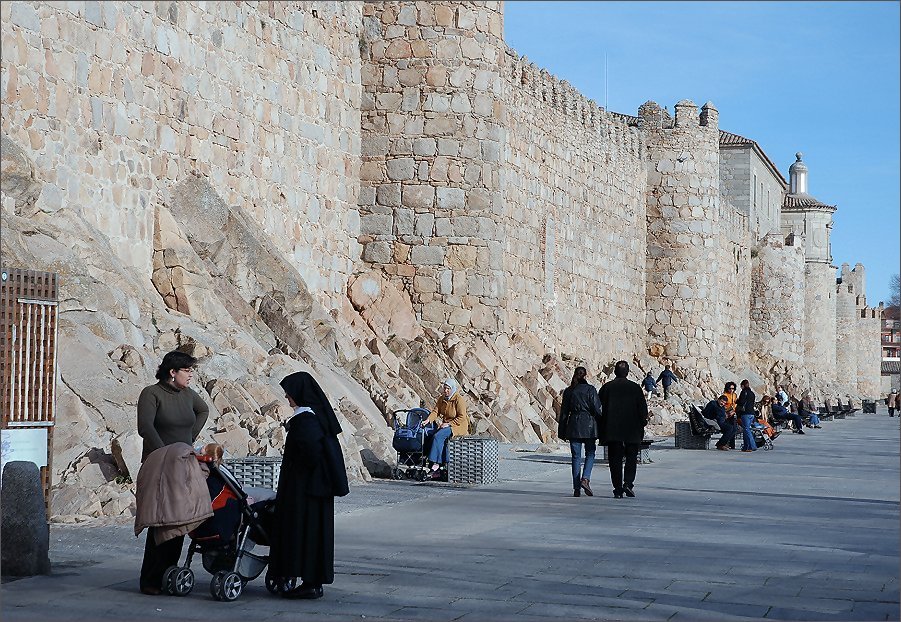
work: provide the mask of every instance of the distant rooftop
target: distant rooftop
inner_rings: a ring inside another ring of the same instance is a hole
[[[757,142],[753,140],[740,135],[722,130],[720,130],[720,138],[719,143],[721,147],[750,147],[755,151],[761,159],[765,161],[770,169],[781,182],[784,186],[788,186],[787,182],[777,167],[762,149]]]
[[[783,209],[794,210],[798,210],[812,208],[827,208],[833,211],[837,210],[836,206],[822,203],[812,196],[806,193],[804,194],[786,194],[783,203]]]

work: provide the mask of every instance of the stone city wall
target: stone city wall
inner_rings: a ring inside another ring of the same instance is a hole
[[[752,262],[752,271],[750,317],[750,348],[767,367],[771,362],[782,361],[797,368],[803,368],[804,362],[803,336],[804,332],[804,303],[805,295],[803,247],[785,244],[780,233],[765,235],[758,248],[758,255]]]
[[[881,329],[882,315],[881,308],[875,308],[863,306],[859,310],[855,339],[857,362],[857,392],[865,398],[874,399],[880,397],[881,385],[881,360],[882,356],[881,339]]]
[[[496,223],[501,210],[500,166],[503,155],[503,104],[499,65],[502,42],[502,5],[491,2],[373,2],[364,4],[364,44],[362,133],[363,137],[360,208],[363,260],[381,269],[411,295],[415,311],[423,324],[444,330],[477,329],[497,330],[500,326],[499,300],[503,295],[502,245]]]
[[[227,203],[241,206],[258,221],[280,250],[296,264],[310,287],[333,299],[342,296],[357,257],[360,88],[359,35],[362,7],[357,3],[321,2],[261,3],[153,2],[87,2],[60,3],[10,2],[2,3],[2,131],[25,149],[43,175],[43,188],[35,208],[49,213],[64,207],[79,211],[108,237],[121,262],[150,274],[155,205],[167,202],[170,186],[193,172],[208,177]]]
[[[506,146],[502,180],[504,207],[502,226],[507,298],[507,321],[511,331],[531,330],[563,349],[600,364],[644,349],[646,332],[643,314],[647,225],[644,198],[646,182],[637,130],[601,109],[570,86],[508,50],[504,71],[506,111]]]
[[[747,366],[750,349],[749,338],[750,325],[751,261],[752,234],[749,229],[747,216],[735,208],[727,201],[720,201],[720,217],[717,236],[718,262],[717,280],[719,293],[718,300],[718,315],[720,322],[718,337],[718,359],[728,363],[730,368],[737,369]]]
[[[842,386],[855,388],[855,384],[858,377],[858,367],[857,354],[858,350],[857,337],[857,330],[859,314],[857,309],[855,288],[846,277],[836,285],[836,361],[835,365],[836,375],[836,382]],[[847,264],[843,268],[843,273],[846,272]]]
[[[836,380],[836,311],[835,268],[829,264],[808,262],[805,266],[804,331],[804,355],[805,365],[814,377],[829,382]]]

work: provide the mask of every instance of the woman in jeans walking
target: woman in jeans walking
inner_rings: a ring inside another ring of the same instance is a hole
[[[573,487],[573,497],[579,497],[583,489],[588,496],[594,496],[589,483],[595,458],[599,429],[598,420],[602,414],[597,389],[587,382],[587,369],[581,366],[576,368],[570,386],[564,390],[558,424],[558,436],[564,440],[569,440],[571,452]],[[582,451],[583,445],[585,450],[584,467],[582,461]]]

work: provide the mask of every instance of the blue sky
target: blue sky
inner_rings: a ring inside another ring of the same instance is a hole
[[[867,270],[867,301],[872,305],[888,298],[889,275],[898,272],[901,261],[899,182],[899,2],[536,2],[506,1],[505,6],[505,37],[508,44],[603,106],[604,102],[604,54],[608,62],[608,109],[634,115],[641,104],[651,99],[672,109],[677,100],[688,98],[700,105],[710,99],[720,111],[720,128],[757,140],[786,178],[796,151],[801,151],[809,168],[809,192],[822,202],[837,205],[831,247],[835,264],[863,262]]]

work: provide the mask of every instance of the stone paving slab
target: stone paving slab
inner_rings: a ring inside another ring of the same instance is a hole
[[[830,422],[804,436],[782,435],[773,451],[753,453],[675,450],[665,444],[652,450],[653,464],[639,466],[636,499],[612,499],[606,465],[598,463],[592,481],[596,497],[571,498],[567,456],[506,451],[502,460],[503,482],[474,490],[405,482],[381,482],[357,487],[336,505],[336,581],[319,601],[287,601],[269,596],[259,579],[250,583],[239,601],[219,604],[208,595],[209,577],[196,562],[197,586],[188,598],[146,597],[135,591],[143,541],[134,538],[128,525],[53,527],[51,553],[55,574],[3,583],[3,621],[120,619],[127,620],[363,620],[690,620],[899,620],[899,434],[897,422],[882,414]]]

